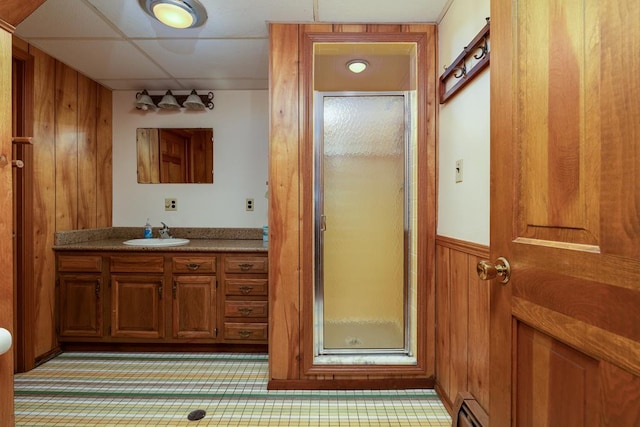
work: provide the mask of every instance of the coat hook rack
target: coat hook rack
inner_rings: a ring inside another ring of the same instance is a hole
[[[490,18],[486,18],[486,24],[474,38],[463,50],[454,61],[451,65],[445,67],[445,70],[439,79],[439,90],[440,104],[443,104],[466,85],[486,67],[490,64],[490,49],[489,45],[490,33]],[[459,80],[447,90],[447,82],[453,78]],[[467,67],[467,60],[471,61],[471,57],[476,60],[470,68]]]

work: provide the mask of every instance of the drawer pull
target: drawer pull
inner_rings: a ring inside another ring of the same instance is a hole
[[[187,269],[191,271],[195,271],[198,270],[201,264],[197,263],[190,263],[186,264]]]
[[[240,330],[239,329],[238,334],[241,338],[245,339],[249,338],[252,334],[252,331],[246,330]]]
[[[241,293],[246,295],[250,293],[251,293],[252,289],[253,291],[253,286],[240,286],[239,289],[241,292]]]
[[[246,307],[242,307],[237,310],[244,316],[247,316],[251,314],[253,312],[253,308]]]
[[[249,271],[253,266],[253,264],[251,263],[243,263],[238,265],[242,271]]]

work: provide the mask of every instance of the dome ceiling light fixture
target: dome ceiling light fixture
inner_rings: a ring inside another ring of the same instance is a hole
[[[173,28],[183,29],[201,26],[207,19],[206,8],[197,0],[139,0],[139,4],[145,12],[162,23]]]
[[[363,72],[369,65],[369,64],[366,60],[360,59],[354,59],[352,60],[351,60],[346,63],[346,67],[352,72],[357,74]]]

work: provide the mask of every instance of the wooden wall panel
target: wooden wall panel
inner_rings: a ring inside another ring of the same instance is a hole
[[[96,189],[97,193],[96,198],[97,207],[96,212],[96,227],[110,227],[112,224],[112,190],[113,186],[112,179],[113,172],[112,163],[112,91],[100,85],[97,85],[97,123],[96,136],[97,168]]]
[[[111,225],[112,186],[111,177],[111,128],[112,106],[111,91],[95,83],[34,47],[28,45],[30,54],[34,56],[34,115],[33,151],[34,165],[33,233],[34,237],[34,297],[35,301],[34,326],[34,354],[37,360],[45,358],[51,353],[57,351],[55,323],[55,261],[52,249],[55,231]]]
[[[436,25],[357,25],[337,24],[271,24],[270,29],[270,87],[271,119],[269,184],[270,188],[270,313],[270,387],[284,388],[318,386],[325,380],[342,381],[358,381],[399,379],[422,380],[435,376],[435,107],[435,84],[437,77],[435,69]],[[312,252],[310,197],[309,186],[312,176],[310,144],[312,122],[309,116],[311,98],[308,90],[311,86],[309,69],[312,58],[309,47],[311,34],[318,39],[335,32],[390,32],[389,39],[400,40],[399,32],[412,33],[407,39],[421,43],[418,51],[420,67],[416,78],[420,83],[418,137],[421,162],[419,238],[418,252],[424,261],[418,271],[420,286],[418,293],[420,312],[418,322],[423,325],[417,351],[420,362],[411,372],[405,367],[390,371],[387,367],[374,367],[363,373],[347,368],[336,374],[334,369],[316,369],[311,372],[307,370],[313,349],[311,329],[312,289],[313,268],[309,266],[309,256]]]
[[[34,236],[34,292],[36,312],[34,314],[34,355],[38,356],[47,353],[56,346],[54,315],[55,295],[55,259],[52,249],[55,230],[55,191],[56,187],[55,164],[55,108],[54,104],[55,94],[55,59],[30,45],[29,51],[34,57],[34,97],[39,101],[34,103],[34,116],[33,153],[34,163],[33,190],[34,198],[33,202],[34,212],[33,218]]]
[[[76,228],[81,229],[96,228],[97,216],[97,149],[96,130],[97,118],[96,114],[97,108],[97,83],[78,73],[77,106],[78,110],[77,137],[77,165],[78,169],[77,184],[77,221]]]
[[[77,132],[78,120],[78,72],[60,62],[56,62],[55,132],[55,140],[56,162],[55,166],[56,178],[56,230],[61,231],[77,229],[78,197],[77,189],[78,175],[78,136]]]
[[[12,134],[11,95],[11,69],[12,65],[11,56],[12,47],[10,34],[0,28],[0,155],[6,156],[6,162],[0,162],[0,254],[0,269],[1,273],[0,278],[0,326],[13,332],[14,313],[13,306],[14,287],[13,282],[13,241],[12,237],[13,211],[12,170],[11,161],[12,147],[11,138]],[[0,421],[0,425],[7,426],[14,425],[13,404],[13,376],[14,368],[13,351],[9,351],[0,356]]]
[[[300,326],[300,281],[297,261],[299,252],[299,243],[298,176],[299,172],[298,157],[298,104],[299,100],[298,83],[298,28],[294,25],[271,24],[270,29],[270,112],[271,118],[269,160],[269,297],[270,301],[269,342],[270,354],[269,361],[270,379],[283,380],[300,377],[300,344],[299,340]]]
[[[488,410],[489,394],[488,382],[489,378],[489,363],[490,319],[489,315],[490,289],[487,282],[482,280],[477,276],[476,267],[479,261],[488,257],[480,257],[470,253],[467,260],[468,274],[468,344],[467,389],[481,404],[484,408]]]
[[[366,32],[367,30],[367,25],[365,24],[336,24],[334,25],[333,26],[333,32]]]
[[[469,255],[461,251],[453,250],[449,253],[450,261],[450,296],[449,313],[450,321],[449,325],[450,341],[450,387],[447,394],[454,400],[458,392],[467,390],[468,362],[468,346],[469,338],[468,334],[469,318],[469,296],[468,292],[469,282],[468,267],[467,269]]]
[[[489,404],[489,286],[477,277],[476,266],[478,261],[489,257],[489,247],[439,236],[436,241],[436,310],[437,328],[436,351],[436,372],[437,388],[449,410],[458,393],[463,391],[470,392],[486,410]]]
[[[436,355],[436,379],[442,394],[448,397],[450,388],[450,372],[451,368],[450,357],[450,290],[450,249],[437,244],[436,249],[436,347],[435,351]],[[449,406],[454,401],[449,401]]]

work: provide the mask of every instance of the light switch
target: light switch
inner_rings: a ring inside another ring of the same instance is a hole
[[[455,166],[455,183],[459,183],[463,181],[463,161],[464,160],[460,159],[456,161]]]

